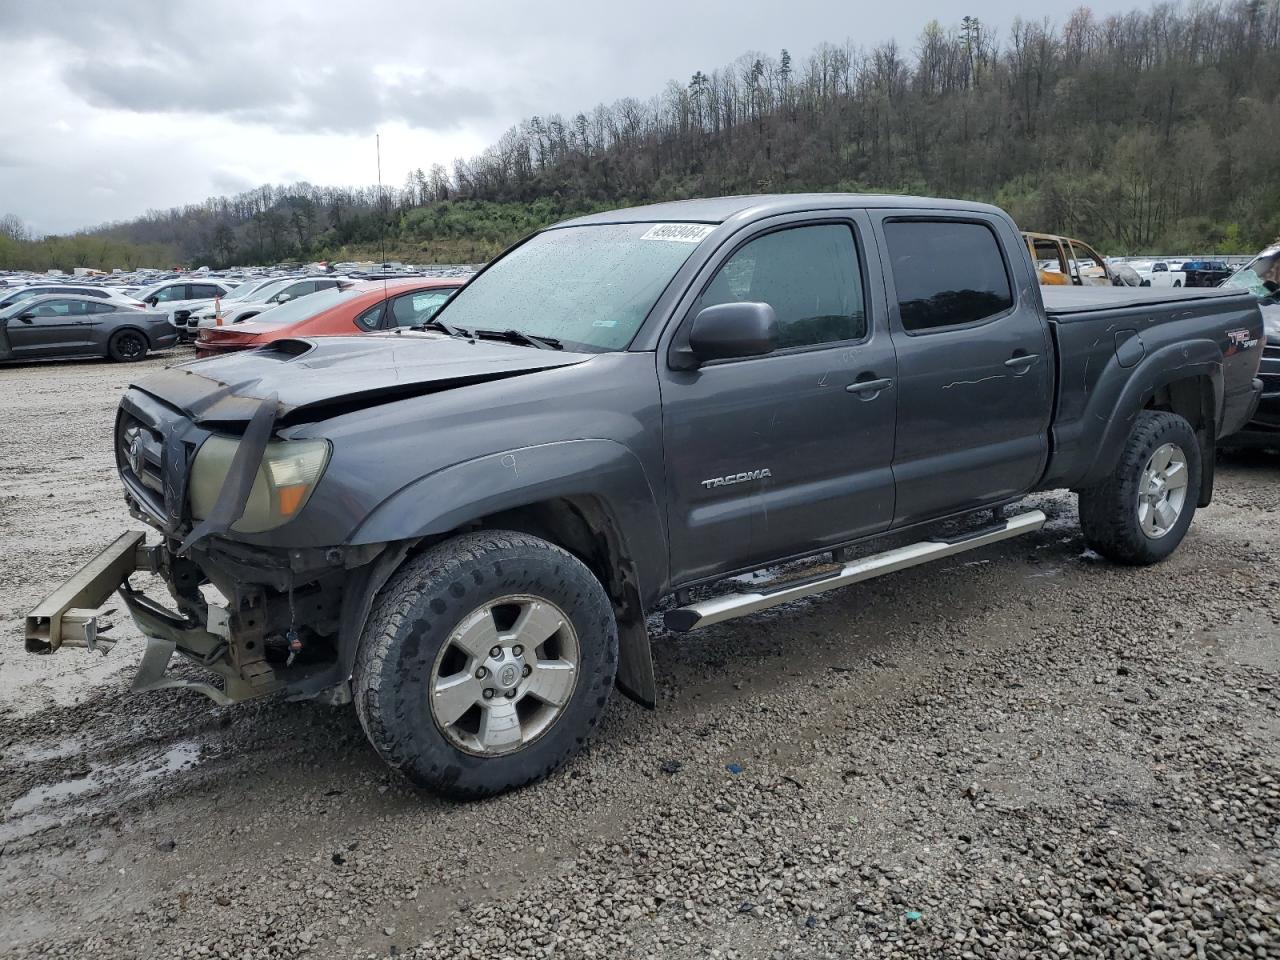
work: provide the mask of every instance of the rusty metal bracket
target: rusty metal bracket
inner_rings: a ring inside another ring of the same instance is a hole
[[[97,621],[103,606],[129,575],[139,570],[154,571],[158,560],[157,548],[145,546],[145,531],[128,531],[102,551],[28,613],[25,624],[25,645],[28,652],[51,653],[63,646],[83,647],[105,653],[113,646],[113,641],[101,635]]]

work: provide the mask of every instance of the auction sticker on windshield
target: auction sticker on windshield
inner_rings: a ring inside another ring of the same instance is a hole
[[[645,240],[673,241],[687,243],[699,243],[714,230],[714,226],[705,224],[687,223],[666,223],[655,225],[639,238]]]

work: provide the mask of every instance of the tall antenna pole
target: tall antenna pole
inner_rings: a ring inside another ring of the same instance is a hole
[[[380,154],[380,133],[375,133],[376,154],[377,158],[378,193],[379,210],[382,221],[381,240],[381,259],[380,270],[383,274],[384,292],[384,302],[387,296],[386,259],[386,245],[387,219],[383,191]]]

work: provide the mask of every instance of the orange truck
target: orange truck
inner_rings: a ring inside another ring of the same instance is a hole
[[[1103,258],[1093,248],[1079,240],[1055,235],[1026,232],[1022,234],[1036,268],[1040,285],[1111,286],[1114,282],[1113,274]]]

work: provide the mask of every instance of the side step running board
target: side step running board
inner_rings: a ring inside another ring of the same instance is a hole
[[[852,561],[825,575],[810,577],[753,592],[735,593],[709,599],[665,612],[664,621],[668,629],[685,632],[761,611],[774,606],[961,553],[1041,529],[1046,521],[1045,513],[1036,510],[1010,518],[1005,521],[960,537],[923,541]]]

